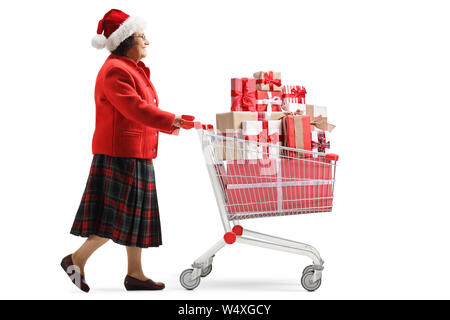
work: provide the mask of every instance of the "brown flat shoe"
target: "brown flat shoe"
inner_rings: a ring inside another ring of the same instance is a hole
[[[73,283],[84,292],[89,292],[90,289],[85,280],[83,275],[82,275],[77,271],[79,270],[77,266],[73,264],[72,258],[72,254],[70,254],[62,259],[61,264],[61,266],[63,269],[68,275],[72,282]]]
[[[128,275],[127,275],[124,281],[124,284],[127,291],[140,290],[161,290],[165,288],[165,284],[161,282],[155,282],[150,279],[146,281],[143,281],[132,277]]]

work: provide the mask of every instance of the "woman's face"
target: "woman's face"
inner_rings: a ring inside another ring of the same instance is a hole
[[[132,56],[136,57],[138,61],[147,56],[146,46],[149,45],[149,42],[145,37],[143,30],[139,30],[133,34],[134,40],[134,45],[133,47],[129,49],[129,54]]]

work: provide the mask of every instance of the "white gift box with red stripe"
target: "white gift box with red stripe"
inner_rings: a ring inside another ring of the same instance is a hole
[[[279,158],[281,142],[281,120],[267,120],[263,121],[246,121],[242,122],[242,133],[244,140],[249,141],[249,142],[244,143],[244,151],[243,158],[249,160],[253,159],[274,158]],[[259,145],[257,142],[273,144],[273,146]]]

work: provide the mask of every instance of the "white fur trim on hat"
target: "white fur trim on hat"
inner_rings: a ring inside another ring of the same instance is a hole
[[[119,28],[112,33],[106,40],[106,48],[111,52],[115,50],[122,42],[134,33],[141,29],[145,29],[145,22],[142,18],[138,17],[130,17],[122,23]]]

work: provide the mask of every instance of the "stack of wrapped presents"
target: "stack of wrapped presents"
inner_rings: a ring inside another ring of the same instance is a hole
[[[330,132],[336,127],[328,122],[327,107],[306,103],[305,98],[307,92],[303,86],[297,84],[283,85],[280,72],[262,71],[253,74],[253,78],[231,78],[231,107],[230,112],[216,114],[216,122],[217,134],[226,137],[218,146],[217,154],[220,160],[225,161],[227,193],[226,199],[229,213],[250,212],[295,212],[299,208],[306,212],[310,209],[316,211],[330,211],[332,197],[328,197],[332,187],[314,185],[289,185],[290,180],[322,180],[331,179],[332,169],[322,165],[326,158],[314,153],[310,154],[279,148],[286,147],[322,153],[327,153],[330,147]],[[312,199],[324,199],[320,205],[309,203],[308,197]]]

